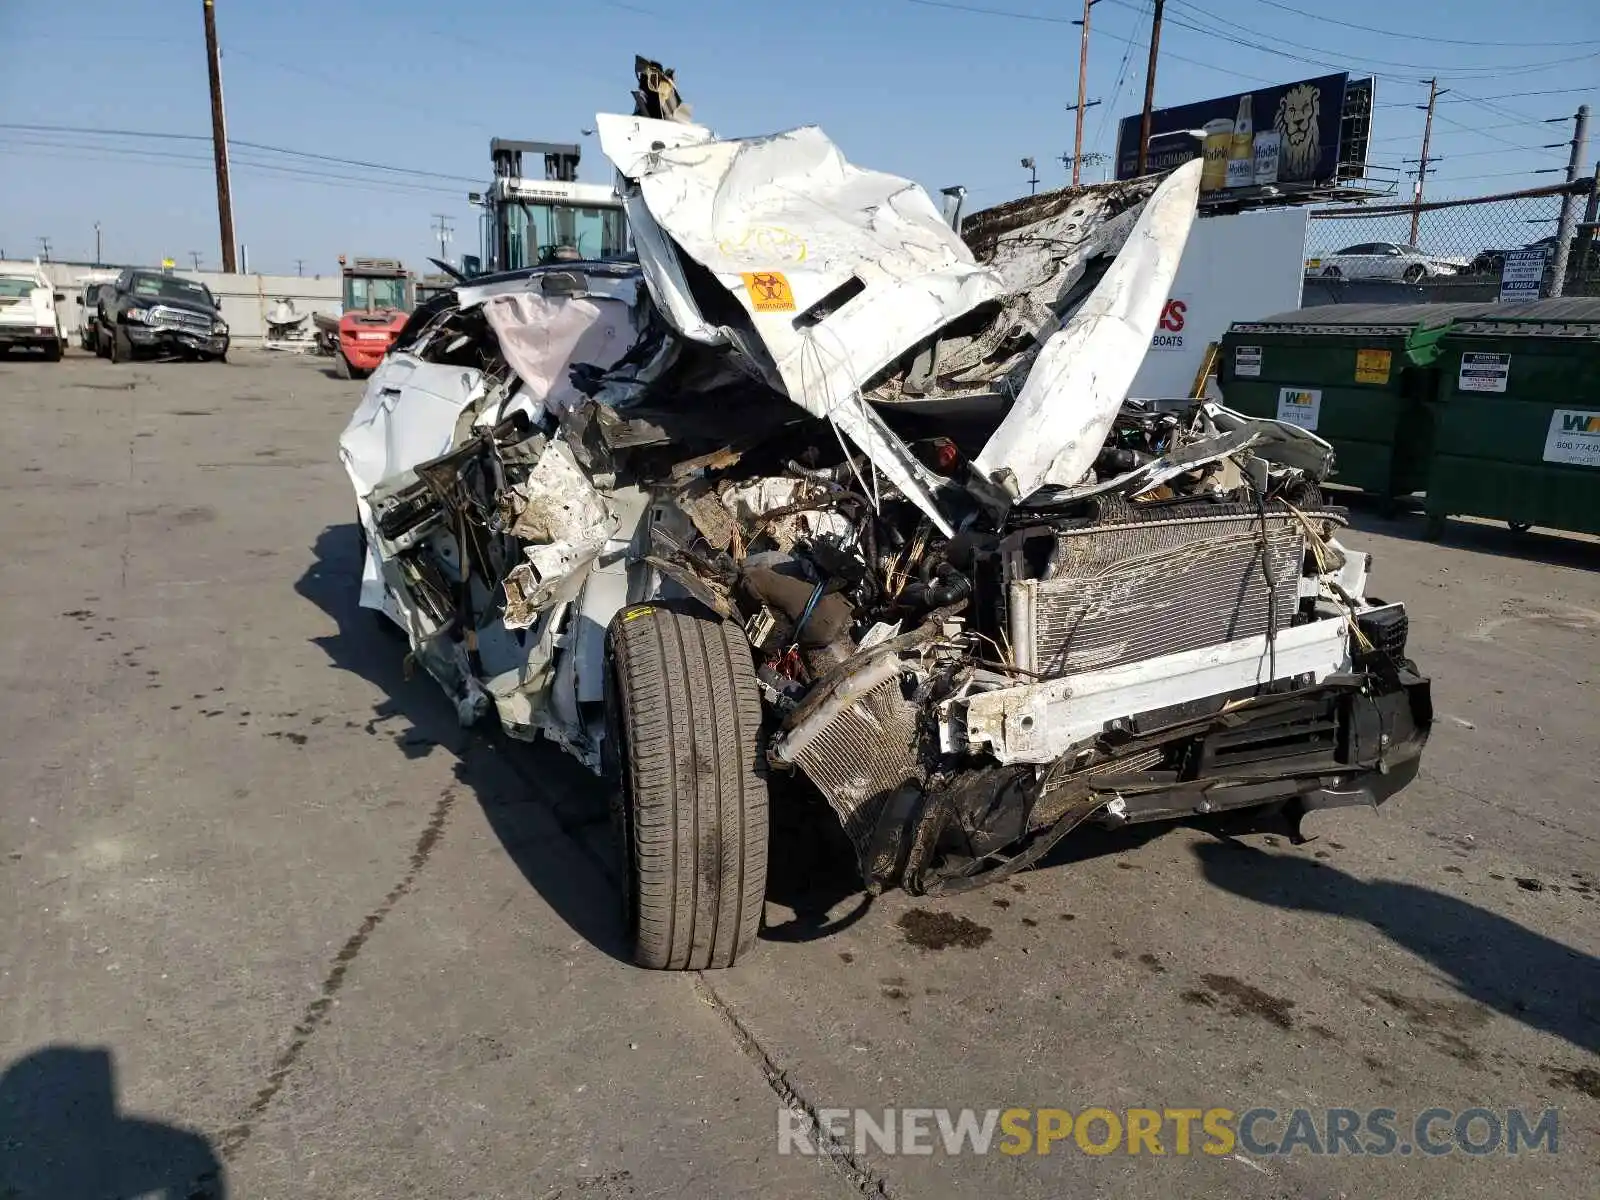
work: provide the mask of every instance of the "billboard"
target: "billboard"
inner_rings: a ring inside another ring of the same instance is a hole
[[[1284,183],[1324,187],[1338,180],[1341,161],[1362,161],[1366,151],[1366,132],[1370,125],[1371,80],[1350,81],[1347,72],[1151,111],[1151,142],[1146,171],[1167,171],[1199,155],[1205,160],[1201,191],[1211,192]],[[1116,179],[1137,177],[1142,115],[1136,114],[1120,120],[1117,146]],[[1347,92],[1356,107],[1360,112],[1347,112]]]

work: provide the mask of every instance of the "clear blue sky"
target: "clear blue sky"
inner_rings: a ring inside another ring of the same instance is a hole
[[[447,213],[457,228],[452,254],[476,249],[475,215],[463,196],[485,180],[490,136],[577,141],[597,110],[628,111],[635,52],[672,65],[698,119],[725,135],[759,134],[810,122],[821,125],[854,161],[938,186],[965,182],[980,207],[1027,191],[1020,158],[1034,155],[1047,186],[1065,178],[1058,156],[1071,148],[1081,0],[461,0],[217,0],[230,138],[336,157],[332,163],[236,146],[233,179],[237,230],[256,270],[329,272],[339,252],[396,256],[422,268],[434,212]],[[1600,3],[1595,0],[1415,0],[1168,0],[1156,103],[1175,104],[1325,73],[1330,66],[1379,75],[1372,161],[1398,167],[1418,153],[1426,75],[1448,87],[1433,134],[1439,161],[1429,195],[1468,195],[1554,181],[1535,169],[1565,166],[1570,124],[1545,125],[1585,102],[1600,111]],[[0,123],[201,136],[210,133],[200,0],[0,0]],[[216,213],[206,140],[0,129],[0,249],[30,256],[47,235],[55,258],[91,258],[98,219],[108,260],[219,259]],[[1095,6],[1090,56],[1088,150],[1111,151],[1116,118],[1138,111],[1151,0],[1103,0]],[[594,140],[586,138],[583,178],[609,177]],[[399,175],[346,165],[349,159],[443,175]]]

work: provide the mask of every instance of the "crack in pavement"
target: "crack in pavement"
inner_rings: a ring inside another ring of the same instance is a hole
[[[231,1160],[252,1136],[255,1122],[265,1113],[276,1097],[313,1034],[326,1021],[350,967],[376,929],[400,900],[411,891],[441,837],[446,819],[457,798],[456,788],[449,788],[437,800],[429,820],[415,843],[405,875],[367,916],[338,952],[315,1000],[306,1007],[294,1029],[294,1037],[275,1059],[264,1083],[236,1122],[217,1137],[217,1144],[223,1161]]]
[[[846,1145],[827,1130],[819,1120],[815,1107],[793,1084],[756,1037],[715,990],[705,972],[698,970],[695,974],[695,990],[699,999],[718,1013],[742,1052],[756,1064],[769,1088],[789,1110],[801,1116],[819,1157],[831,1163],[858,1194],[873,1200],[889,1200],[890,1193],[885,1179],[874,1171]]]

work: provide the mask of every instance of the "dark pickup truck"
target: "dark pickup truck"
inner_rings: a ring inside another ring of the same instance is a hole
[[[127,361],[141,352],[178,354],[225,362],[230,335],[213,296],[203,284],[157,270],[131,269],[123,271],[113,284],[101,287],[96,352],[114,362]]]

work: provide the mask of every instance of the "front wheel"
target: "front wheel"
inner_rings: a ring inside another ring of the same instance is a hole
[[[1336,279],[1342,277],[1342,272],[1340,268],[1336,266],[1327,266],[1322,271],[1322,275],[1327,278]]]
[[[129,361],[133,356],[133,349],[131,341],[122,329],[118,328],[113,330],[110,342],[109,356],[112,363],[119,364]]]
[[[1414,284],[1422,281],[1426,274],[1426,270],[1421,264],[1413,264],[1405,269],[1402,276],[1403,281],[1407,283]]]
[[[762,711],[748,643],[738,626],[706,615],[649,605],[635,605],[618,612],[607,633],[609,761],[621,786],[616,822],[622,843],[625,917],[636,963],[652,969],[694,970],[732,966],[755,942],[764,902],[768,846],[768,797],[762,745]]]

